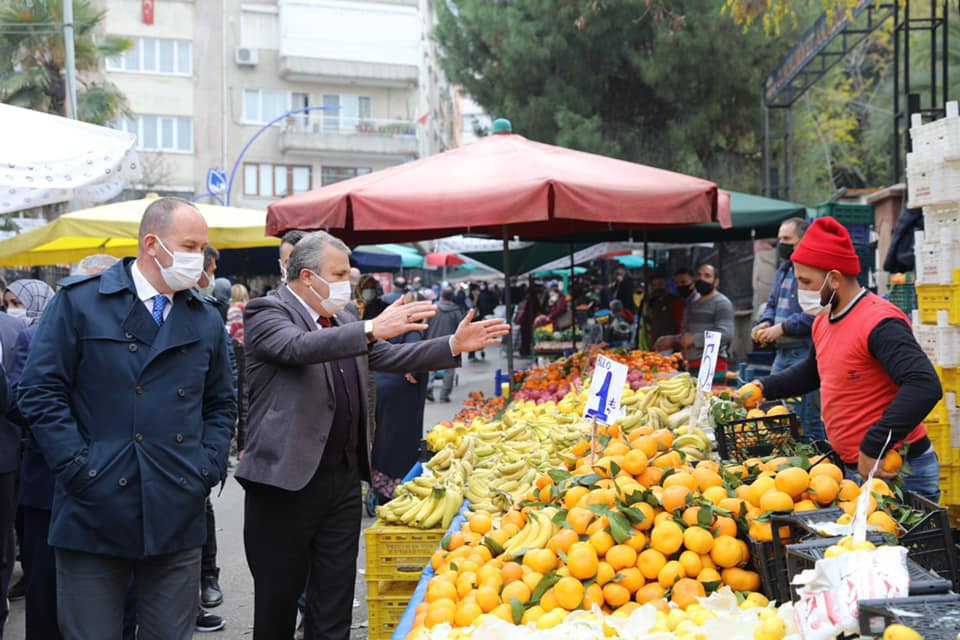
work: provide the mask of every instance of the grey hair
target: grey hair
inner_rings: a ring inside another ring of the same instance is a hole
[[[801,238],[804,236],[809,224],[808,220],[798,217],[793,217],[785,220],[781,223],[781,226],[789,223],[793,225],[796,235]]]
[[[84,258],[71,269],[71,275],[75,276],[92,275],[100,273],[111,267],[117,262],[117,258],[104,254],[94,254]]]
[[[324,250],[329,247],[342,251],[349,256],[352,252],[344,242],[324,231],[316,231],[307,234],[295,245],[287,263],[287,283],[298,279],[303,269],[315,271],[320,271]]]
[[[199,209],[192,203],[184,199],[173,197],[163,197],[152,202],[146,209],[142,217],[139,229],[139,239],[142,240],[146,235],[151,233],[159,235],[168,230],[173,220],[173,212],[182,207],[188,207],[199,214]]]

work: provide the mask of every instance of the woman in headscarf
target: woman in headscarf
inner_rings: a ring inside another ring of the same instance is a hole
[[[10,283],[4,293],[4,301],[6,305],[8,315],[22,319],[29,326],[37,322],[46,306],[54,296],[54,290],[43,281],[32,279],[22,279]]]

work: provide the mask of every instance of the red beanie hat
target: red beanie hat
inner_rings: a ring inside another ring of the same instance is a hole
[[[846,276],[858,276],[861,270],[859,259],[854,249],[848,230],[832,217],[823,217],[814,220],[793,252],[791,258],[793,262],[826,271],[836,270]]]

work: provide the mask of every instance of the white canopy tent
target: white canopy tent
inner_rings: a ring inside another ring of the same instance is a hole
[[[140,176],[140,164],[135,150],[136,138],[133,134],[36,111],[0,104],[0,198],[0,214],[73,200],[88,204],[106,201],[118,195],[128,182]]]
[[[499,239],[491,239],[468,237],[461,235],[435,240],[433,251],[437,253],[452,253],[461,254],[475,252],[503,251],[503,241]],[[512,250],[526,248],[534,243],[515,240],[511,240],[508,247]]]
[[[573,264],[580,264],[594,260],[609,254],[618,254],[630,253],[634,255],[643,256],[644,242],[602,242],[573,253]],[[568,269],[571,264],[571,259],[568,255],[551,261],[532,269],[527,273],[532,273],[562,269]],[[665,243],[652,243],[647,243],[647,249],[650,251],[670,249],[680,249],[698,246],[710,247],[713,243],[693,243],[687,244]],[[610,258],[615,260],[616,256]]]

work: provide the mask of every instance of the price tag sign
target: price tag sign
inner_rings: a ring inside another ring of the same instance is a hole
[[[704,331],[705,341],[697,382],[697,386],[699,391],[707,393],[711,392],[721,341],[721,336],[720,332]]]
[[[599,354],[595,367],[587,401],[584,416],[606,425],[611,424],[621,416],[621,400],[624,386],[626,382],[628,367]]]

